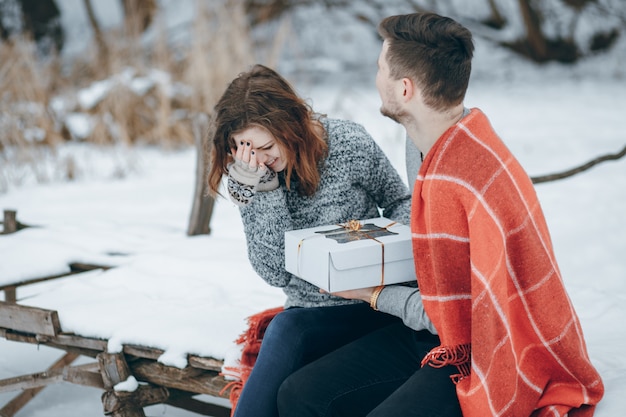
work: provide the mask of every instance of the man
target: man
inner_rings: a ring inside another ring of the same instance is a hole
[[[473,45],[471,33],[455,21],[429,12],[384,18],[378,29],[384,41],[379,59],[376,83],[382,102],[381,112],[404,126],[424,158],[414,186],[411,226],[416,270],[421,294],[411,302],[396,295],[396,310],[389,305],[390,286],[344,292],[337,295],[369,301],[372,307],[405,318],[407,309],[415,310],[423,307],[441,340],[437,347],[424,352],[424,335],[407,335],[407,326],[386,327],[334,352],[302,369],[285,382],[279,394],[280,416],[462,416],[469,417],[502,416],[520,417],[559,416],[591,416],[604,391],[601,379],[589,360],[580,323],[563,285],[552,248],[549,232],[532,183],[525,172],[494,131],[485,115],[478,109],[465,109],[463,102],[470,76]]]

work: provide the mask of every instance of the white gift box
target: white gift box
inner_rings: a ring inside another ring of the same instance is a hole
[[[352,221],[347,224],[322,226],[285,232],[285,266],[287,271],[327,291],[332,292],[412,281],[416,279],[413,257],[410,227],[383,217],[358,221]]]

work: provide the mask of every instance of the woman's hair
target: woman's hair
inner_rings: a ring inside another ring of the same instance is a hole
[[[241,74],[231,82],[214,108],[212,135],[211,167],[208,176],[209,193],[217,194],[222,176],[228,172],[227,166],[233,159],[230,151],[237,148],[233,135],[254,126],[262,127],[273,135],[286,160],[285,179],[288,189],[292,178],[297,178],[301,187],[301,194],[312,195],[316,190],[320,181],[319,162],[326,154],[328,147],[324,136],[315,126],[316,119],[310,106],[297,95],[289,83],[275,71],[258,63],[250,70]]]
[[[441,110],[457,105],[463,101],[469,82],[474,47],[470,31],[452,19],[432,13],[414,13],[406,15],[391,16],[382,20],[378,27],[379,34],[389,45],[386,58],[391,74],[395,79],[410,78],[423,89],[425,102],[434,109]]]

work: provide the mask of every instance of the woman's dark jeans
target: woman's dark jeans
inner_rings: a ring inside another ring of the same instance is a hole
[[[361,417],[462,417],[454,384],[449,376],[458,372],[456,367],[448,366],[437,369],[428,365],[421,367],[421,360],[431,349],[439,345],[439,338],[425,331],[417,332],[399,323],[380,329],[344,346],[295,372],[281,386],[278,397],[279,417]]]
[[[234,417],[278,417],[277,394],[280,386],[286,378],[301,367],[346,344],[382,327],[401,322],[399,318],[373,310],[366,302],[339,306],[304,308],[290,308],[278,314],[270,323],[264,335],[260,351],[253,369],[243,389],[235,410]]]

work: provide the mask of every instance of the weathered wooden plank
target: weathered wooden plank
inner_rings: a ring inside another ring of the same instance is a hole
[[[124,353],[131,356],[148,359],[157,360],[165,352],[161,349],[135,345],[125,345],[123,349]],[[188,358],[188,362],[191,367],[212,371],[221,372],[222,365],[223,361],[213,358],[190,355]]]
[[[0,329],[0,337],[5,337],[7,340],[38,344],[43,344],[65,350],[71,347],[79,348],[77,352],[86,356],[95,357],[98,353],[107,351],[107,341],[102,339],[98,339],[63,333],[53,337],[39,337],[35,338],[30,335],[8,332],[4,329]],[[124,345],[123,352],[128,356],[156,360],[165,352],[161,349],[135,345]],[[188,359],[190,367],[217,372],[221,372],[223,361],[213,358],[190,355]]]
[[[132,415],[146,406],[163,403],[167,400],[169,393],[167,389],[163,387],[157,387],[144,385],[138,387],[136,391],[132,392],[126,392],[108,391],[103,394],[102,400],[106,414],[117,415],[125,417]]]
[[[10,329],[2,329],[3,336],[6,340],[10,341],[26,343],[35,344],[40,344],[36,336],[31,334],[20,333]]]
[[[0,335],[9,341],[34,344],[39,345],[44,345],[80,355],[95,358],[98,354],[106,349],[106,341],[88,338],[81,338],[76,336],[64,337],[59,336],[55,337],[28,334],[4,329],[0,329]]]
[[[67,369],[74,369],[79,371],[100,373],[100,366],[98,362],[91,362],[89,363],[85,363],[85,364],[68,367],[64,368]]]
[[[50,384],[62,381],[63,379],[63,375],[62,370],[53,370],[51,371],[47,371],[14,377],[0,380],[0,392],[9,392],[19,390],[43,387]]]
[[[12,417],[29,402],[33,399],[36,394],[43,388],[38,388],[24,391],[20,394],[7,403],[0,411],[0,417]]]
[[[189,365],[196,368],[218,372],[221,372],[223,363],[223,361],[212,358],[195,356],[190,356],[188,359]]]
[[[71,273],[70,275],[75,274],[101,269],[101,270],[105,271],[112,268],[111,266],[107,265],[91,264],[79,262],[74,262],[69,264],[70,269]]]
[[[59,334],[55,337],[47,340],[39,339],[40,343],[45,343],[52,346],[61,348],[72,347],[93,351],[96,353],[107,351],[107,340],[79,336],[74,334],[63,334]],[[96,357],[93,353],[86,356]]]
[[[148,347],[144,346],[134,345],[124,345],[123,350],[124,353],[131,356],[148,359],[156,360],[165,352],[161,349]]]
[[[45,371],[37,373],[31,374],[0,380],[0,392],[12,391],[43,387],[52,383],[58,382],[62,380],[62,369],[68,365],[76,359],[78,355],[70,353],[65,354]]]
[[[180,369],[166,366],[160,363],[144,359],[141,359],[128,363],[133,373],[138,380],[152,383],[156,385],[168,387],[199,394],[206,394],[216,396],[220,396],[220,392],[227,383],[217,372],[207,371],[190,367],[184,369]]]
[[[49,336],[56,336],[60,331],[60,324],[57,311],[49,310],[33,307],[23,306],[0,301],[0,327],[27,333],[44,335]]]
[[[83,365],[64,368],[63,379],[68,382],[78,385],[87,386],[102,389],[104,389],[104,383],[97,363],[91,363]]]

